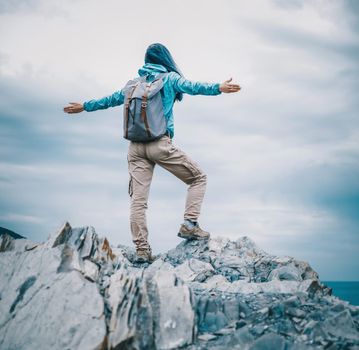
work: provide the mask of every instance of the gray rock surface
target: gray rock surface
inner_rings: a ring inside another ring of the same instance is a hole
[[[359,348],[359,308],[332,295],[332,290],[321,283],[318,275],[307,262],[299,261],[287,256],[279,257],[266,253],[245,236],[234,241],[224,238],[213,238],[208,241],[184,241],[172,250],[158,256],[152,264],[136,264],[134,248],[121,245],[113,248],[106,238],[98,236],[93,227],[73,228],[66,223],[43,243],[36,243],[4,233],[0,235],[0,349],[102,349],[192,349],[237,349],[248,350],[277,349],[290,350],[323,349],[335,350]]]

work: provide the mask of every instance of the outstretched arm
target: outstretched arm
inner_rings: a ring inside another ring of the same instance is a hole
[[[82,103],[70,102],[71,103],[67,106],[63,108],[64,112],[71,114],[75,113],[79,113],[83,111],[84,111],[83,105]]]
[[[195,95],[201,94],[202,95],[217,95],[222,93],[226,93],[237,92],[242,88],[237,84],[231,84],[232,77],[223,83],[208,83],[194,82],[186,79],[178,74],[173,74],[173,86],[176,92],[180,92]]]
[[[85,111],[89,112],[116,106],[123,104],[124,100],[124,95],[122,90],[113,93],[112,95],[101,98],[97,100],[94,99],[81,103],[70,102],[70,105],[64,107],[64,112],[69,113],[79,113],[85,110]]]
[[[219,90],[224,93],[229,93],[238,92],[242,89],[241,88],[239,84],[231,84],[232,78],[231,78],[220,84]]]

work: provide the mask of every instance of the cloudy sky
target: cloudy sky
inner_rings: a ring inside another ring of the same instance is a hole
[[[123,87],[142,65],[145,50],[152,42],[161,42],[169,48],[187,79],[206,82],[220,82],[231,77],[243,87],[240,93],[212,97],[186,95],[183,102],[175,105],[175,143],[199,163],[208,176],[208,184],[200,224],[214,235],[235,239],[246,234],[267,252],[308,261],[324,280],[359,280],[359,123],[358,119],[359,57],[359,6],[357,1],[312,0],[204,1],[139,1],[135,7],[124,1],[75,0],[54,1],[38,0],[0,1],[0,225],[41,243],[67,220],[74,226],[90,225],[116,245],[120,243],[132,245],[128,219],[129,215],[128,178],[126,154],[128,145],[122,134],[122,107],[69,116],[61,110],[69,102],[80,102],[108,95]],[[176,235],[183,216],[186,185],[157,166],[150,194],[148,217],[151,244],[155,253],[166,251],[181,241]]]

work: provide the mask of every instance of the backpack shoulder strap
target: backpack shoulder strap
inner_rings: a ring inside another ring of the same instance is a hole
[[[146,82],[148,75],[143,75],[145,76],[141,76],[137,78],[138,80],[138,81],[142,82]]]
[[[162,79],[164,76],[168,74],[168,72],[164,73],[159,73],[156,77],[154,81]]]

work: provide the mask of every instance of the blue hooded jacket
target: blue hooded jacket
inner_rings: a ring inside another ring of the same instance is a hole
[[[163,89],[161,90],[164,113],[167,123],[167,130],[171,138],[173,138],[174,134],[173,106],[176,94],[178,92],[186,93],[192,95],[217,95],[222,93],[219,89],[220,83],[209,83],[193,82],[186,79],[177,73],[175,72],[171,72],[163,76]],[[122,105],[125,97],[122,89],[110,95],[97,100],[90,100],[83,103],[84,110],[88,112]],[[148,74],[147,81],[153,81],[158,74],[167,72],[166,68],[162,65],[150,63],[147,63],[137,71],[140,77]]]

